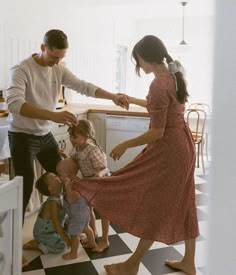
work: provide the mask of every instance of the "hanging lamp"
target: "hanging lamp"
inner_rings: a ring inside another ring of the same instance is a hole
[[[183,1],[179,3],[182,5],[183,9],[182,24],[182,42],[181,40],[180,45],[187,45],[187,44],[184,38],[185,30],[185,7],[188,2],[187,1]]]

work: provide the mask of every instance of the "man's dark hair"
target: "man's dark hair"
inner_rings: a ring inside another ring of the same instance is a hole
[[[45,35],[43,41],[46,46],[50,49],[52,50],[55,49],[67,49],[69,46],[66,34],[63,31],[55,29],[51,29],[53,30],[49,30]]]

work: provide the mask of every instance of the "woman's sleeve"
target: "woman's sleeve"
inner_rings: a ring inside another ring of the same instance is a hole
[[[153,128],[165,128],[167,116],[168,111],[169,101],[170,100],[167,94],[165,89],[161,90],[155,90],[150,92],[149,97],[149,104],[148,109],[150,117],[150,127]],[[149,88],[154,90],[154,87]]]

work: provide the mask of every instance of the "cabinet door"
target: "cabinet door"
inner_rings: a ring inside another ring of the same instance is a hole
[[[96,139],[98,143],[101,147],[104,152],[106,152],[106,114],[104,113],[88,113],[88,119],[92,122],[95,129]]]
[[[54,123],[53,124],[51,131],[54,136],[67,133],[68,129],[68,126],[64,124]]]
[[[64,150],[65,152],[65,153],[69,154],[71,152],[72,146],[71,142],[70,141],[69,134],[67,133],[63,133],[65,134],[55,135],[54,137],[58,144],[59,148],[59,150]]]

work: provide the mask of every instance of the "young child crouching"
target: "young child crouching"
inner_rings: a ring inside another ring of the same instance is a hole
[[[43,196],[48,196],[48,199],[42,204],[36,221],[34,226],[33,233],[34,239],[24,245],[23,248],[28,250],[34,249],[42,251],[44,254],[49,253],[61,253],[64,249],[66,244],[70,249],[70,251],[62,256],[65,260],[78,258],[78,250],[80,241],[79,236],[82,232],[86,234],[90,248],[95,248],[96,244],[93,232],[89,225],[90,210],[87,201],[75,191],[71,190],[69,178],[76,176],[78,170],[77,163],[69,158],[60,161],[57,167],[57,171],[61,178],[57,175],[53,173],[45,173],[36,181],[36,187]],[[65,214],[67,214],[67,218],[68,234],[64,228],[65,218]],[[63,197],[62,196],[63,185],[65,191]]]

